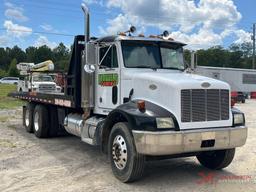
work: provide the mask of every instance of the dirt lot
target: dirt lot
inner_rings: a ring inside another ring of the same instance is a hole
[[[158,162],[151,162],[147,164],[144,178],[137,182],[130,184],[124,184],[115,179],[105,156],[97,149],[81,142],[78,138],[69,136],[56,138],[39,140],[32,134],[26,133],[21,122],[21,109],[0,111],[0,192],[21,191],[34,191],[39,192],[54,191],[72,191],[76,192],[81,191],[135,191],[201,191],[224,191],[228,192],[245,191],[256,191],[256,114],[256,101],[249,100],[246,104],[236,105],[246,113],[247,126],[249,127],[249,137],[247,143],[244,147],[237,149],[236,156],[232,164],[223,171],[218,171],[212,172],[200,166],[195,158],[188,158],[167,160]]]

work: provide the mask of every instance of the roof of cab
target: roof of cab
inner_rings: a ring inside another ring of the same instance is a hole
[[[150,41],[163,42],[167,42],[177,44],[179,44],[183,46],[187,45],[183,43],[178,41],[172,40],[167,40],[159,38],[142,37],[132,36],[124,36],[118,35],[114,35],[112,36],[108,36],[97,39],[96,42],[101,43],[109,43],[117,41],[123,41],[121,40],[128,41]]]

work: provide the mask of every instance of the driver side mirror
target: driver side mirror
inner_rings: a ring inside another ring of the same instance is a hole
[[[85,72],[90,74],[95,72],[96,69],[95,65],[90,64],[86,64],[84,67]]]

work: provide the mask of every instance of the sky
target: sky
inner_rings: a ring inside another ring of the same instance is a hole
[[[137,34],[154,35],[162,34],[166,30],[170,32],[170,37],[188,44],[187,48],[195,50],[200,49],[205,49],[213,46],[220,45],[224,47],[229,47],[232,43],[251,42],[252,28],[253,23],[256,23],[256,16],[255,12],[256,0],[65,0],[46,0],[42,1],[20,0],[0,0],[0,47],[13,47],[15,44],[24,49],[30,46],[34,46],[38,47],[44,45],[54,48],[62,41],[68,48],[72,43],[75,35],[84,34],[84,18],[80,3],[84,2],[88,5],[91,13],[91,36],[97,37],[116,34],[120,32],[128,30],[131,25],[137,26]]]

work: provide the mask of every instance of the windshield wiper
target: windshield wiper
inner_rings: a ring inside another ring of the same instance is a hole
[[[169,67],[167,68],[162,68],[164,69],[168,69],[175,70],[184,71],[186,69],[182,69],[173,67]]]
[[[141,66],[136,66],[133,68],[145,68],[155,70],[160,69],[156,67],[147,66],[139,65]]]

